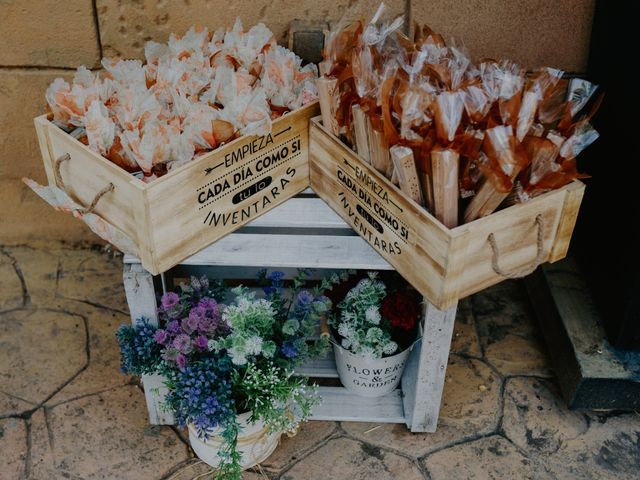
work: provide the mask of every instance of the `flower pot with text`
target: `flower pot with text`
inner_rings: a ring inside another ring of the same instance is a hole
[[[417,295],[410,289],[389,285],[389,290],[384,282],[378,279],[376,273],[370,273],[368,278],[363,278],[349,291],[338,305],[338,314],[329,319],[336,366],[340,380],[344,387],[356,394],[365,397],[380,397],[390,393],[397,388],[410,353],[415,343],[419,313],[419,304]]]
[[[361,396],[368,397],[380,397],[392,392],[398,385],[401,379],[404,368],[412,348],[412,346],[392,356],[381,358],[372,358],[354,354],[334,342],[333,346],[337,370],[341,382],[345,388]]]
[[[244,469],[250,468],[264,461],[271,455],[278,445],[281,434],[280,432],[269,433],[268,427],[260,419],[253,423],[249,421],[252,412],[247,412],[237,416],[237,422],[240,427],[236,445],[237,452],[241,454],[240,466]],[[196,427],[189,423],[188,428],[190,445],[197,456],[206,463],[216,469],[220,464],[223,458],[218,454],[225,450],[225,440],[223,436],[223,428],[219,427],[209,431],[206,439],[199,436]]]

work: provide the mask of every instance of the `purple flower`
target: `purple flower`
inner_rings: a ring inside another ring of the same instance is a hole
[[[198,306],[204,308],[206,312],[212,314],[214,317],[219,315],[219,307],[217,303],[214,298],[205,297],[200,300]]]
[[[183,331],[188,334],[192,334],[197,328],[200,320],[198,317],[194,316],[190,316],[190,317],[183,319],[181,325]]]
[[[207,312],[205,307],[201,306],[197,306],[193,308],[192,308],[189,314],[189,318],[201,319],[205,316]]]
[[[176,348],[172,347],[168,347],[164,352],[162,355],[162,357],[165,361],[170,362],[175,362],[179,353],[179,352]]]
[[[161,301],[162,307],[167,310],[172,308],[178,304],[179,302],[179,297],[176,293],[172,292],[168,292],[162,296]]]
[[[196,348],[203,349],[201,350],[207,349],[208,345],[208,341],[207,337],[203,335],[198,335],[193,342],[193,344]]]
[[[160,329],[155,332],[154,337],[155,341],[159,344],[161,345],[165,345],[169,339],[169,334],[164,330]]]
[[[192,349],[191,344],[191,340],[189,336],[185,334],[179,334],[173,341],[173,345],[180,353],[185,354],[190,353]]]
[[[297,300],[298,304],[302,306],[306,306],[310,304],[314,300],[314,296],[308,291],[307,290],[303,290],[298,293]]]
[[[217,329],[219,321],[217,319],[213,319],[208,317],[203,317],[205,318],[200,319],[197,328],[198,332],[203,333],[212,333]]]
[[[181,331],[180,324],[177,320],[173,320],[167,324],[167,330],[169,333],[176,334],[180,332]]]
[[[263,291],[266,296],[269,296],[276,292],[276,288],[270,286],[268,287],[263,287]]]
[[[282,346],[281,347],[281,351],[283,355],[287,358],[291,358],[296,357],[298,353],[296,348],[294,344],[291,342],[284,342]]]
[[[274,271],[269,274],[268,279],[275,283],[275,282],[279,282],[282,281],[285,275],[284,272],[280,271]]]
[[[181,353],[179,354],[178,354],[176,358],[176,362],[178,366],[178,367],[182,372],[185,368],[187,363],[187,359],[186,356]]]

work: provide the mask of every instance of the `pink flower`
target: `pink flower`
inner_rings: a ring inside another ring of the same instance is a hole
[[[182,354],[187,354],[191,352],[192,348],[191,344],[191,340],[189,336],[185,334],[179,334],[173,341],[173,346]]]
[[[207,349],[208,345],[208,339],[204,335],[200,335],[193,340],[193,344],[195,347],[203,350]]]
[[[183,319],[181,323],[182,329],[184,332],[190,335],[191,334],[198,328],[198,325],[200,320],[199,318],[194,316],[190,316],[190,317]]]
[[[169,309],[175,306],[179,303],[179,297],[176,293],[172,292],[168,292],[162,296],[161,303],[164,309]]]
[[[180,324],[177,320],[173,320],[167,324],[167,331],[170,333],[175,334],[180,332]]]
[[[206,313],[206,309],[202,306],[196,306],[191,310],[189,314],[189,318],[201,319],[201,318],[205,317]]]
[[[201,299],[198,305],[200,307],[202,307],[209,313],[216,318],[219,314],[219,307],[217,302],[212,298],[205,297]]]
[[[187,358],[182,354],[178,354],[176,358],[176,362],[180,370],[184,370],[186,366],[187,362]]]
[[[154,337],[155,341],[159,344],[164,346],[167,342],[169,338],[167,331],[160,329],[155,332]]]

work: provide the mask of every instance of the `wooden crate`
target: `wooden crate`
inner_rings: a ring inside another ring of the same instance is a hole
[[[309,154],[311,187],[324,200],[357,232],[423,295],[438,308],[445,309],[455,304],[457,300],[504,280],[505,275],[530,266],[534,260],[554,262],[566,256],[567,251],[584,191],[584,185],[577,181],[559,189],[449,230],[423,208],[406,196],[382,175],[322,126],[319,117],[312,119],[310,126],[310,150]],[[494,255],[489,239],[492,233],[497,249],[498,274],[494,266]],[[542,229],[542,241],[538,252],[538,228]]]
[[[111,182],[115,189],[102,197],[96,206],[94,212],[130,237],[137,249],[136,253],[147,270],[155,274],[165,271],[177,263],[285,201],[308,187],[308,120],[319,113],[317,103],[313,103],[274,121],[271,134],[262,137],[245,136],[202,156],[150,183],[146,184],[96,153],[48,121],[45,116],[37,117],[35,123],[49,184],[64,188],[57,181],[54,171],[57,159],[69,153],[70,160],[59,164],[60,172],[67,193],[84,205],[89,205],[100,191]]]
[[[160,277],[154,277],[144,269],[137,258],[125,255],[124,284],[133,323],[142,317],[157,323],[156,297],[173,284],[175,279],[204,274],[211,278],[221,278],[229,280],[255,280],[256,271],[262,267],[281,270],[290,278],[298,267],[315,269],[318,276],[342,269],[389,270],[393,267],[386,261],[319,198],[307,190],[235,232],[181,262]],[[400,388],[381,398],[362,398],[339,386],[323,386],[319,389],[324,402],[313,410],[312,419],[406,424],[413,431],[435,431],[437,423],[455,316],[456,306],[443,312],[425,301],[423,313],[424,338],[413,350],[405,368]],[[150,421],[154,424],[174,424],[173,416],[161,407],[166,390],[161,376],[143,376]],[[336,383],[338,376],[332,353],[326,358],[311,362],[299,368],[298,373],[317,379],[333,379]]]

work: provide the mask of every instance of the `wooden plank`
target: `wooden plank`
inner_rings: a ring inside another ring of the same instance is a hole
[[[368,136],[369,126],[369,118],[362,109],[360,105],[354,104],[352,107],[352,118],[356,147],[358,155],[367,163],[371,163],[371,159]]]
[[[123,276],[125,292],[132,322],[134,325],[143,318],[148,319],[151,324],[158,325],[156,294],[153,281],[153,276],[139,264],[125,264]],[[167,425],[176,423],[172,412],[164,410],[161,405],[167,392],[163,377],[156,375],[143,375],[142,380],[150,423],[156,425]]]
[[[316,101],[274,121],[272,132],[264,137],[248,136],[241,137],[178,168],[150,183],[146,184],[90,149],[42,117],[35,119],[40,142],[46,142],[46,148],[42,148],[45,167],[51,179],[55,159],[67,152],[72,160],[63,163],[61,172],[70,193],[85,205],[89,204],[100,190],[111,182],[116,188],[98,202],[96,213],[131,237],[137,246],[143,265],[153,274],[164,271],[219,238],[235,230],[308,187],[308,120],[320,111]]]
[[[383,133],[376,130],[368,123],[368,132],[370,163],[375,169],[387,178],[391,178],[393,173],[393,165],[390,158],[389,147]]]
[[[396,173],[399,179],[399,185],[401,189],[405,194],[419,205],[424,206],[424,202],[420,183],[412,150],[410,148],[398,145],[395,145],[390,148],[390,153],[394,166],[394,173]]]
[[[234,231],[307,188],[309,184],[308,161],[308,119],[317,112],[317,103],[302,108],[275,121],[271,134],[261,137],[243,137],[239,143],[233,142],[217,150],[204,161],[192,162],[176,170],[174,174],[165,176],[150,184],[148,191],[154,235],[154,250],[157,260],[154,273],[166,270],[220,238]]]
[[[350,421],[367,422],[390,423],[404,423],[405,421],[402,398],[402,392],[398,389],[385,396],[377,398],[367,398],[356,395],[341,387],[319,387],[319,392],[324,402],[314,408],[311,418],[313,420]]]
[[[51,154],[49,148],[50,143],[48,137],[48,128],[49,122],[46,115],[42,115],[34,119],[34,124],[43,161],[49,185],[55,185],[55,176],[53,170],[54,160],[52,160]]]
[[[312,119],[310,130],[310,160],[311,186],[351,227],[371,245],[435,306],[443,310],[453,306],[456,300],[504,280],[492,267],[492,251],[487,239],[490,233],[494,235],[500,251],[500,265],[503,270],[510,271],[527,267],[536,257],[536,217],[541,214],[543,221],[543,260],[549,258],[552,247],[557,243],[557,256],[565,255],[581,197],[580,188],[566,201],[566,192],[576,187],[567,186],[454,228],[447,228],[388,181],[385,177],[365,163],[337,138],[324,129],[317,119]],[[563,209],[567,211],[562,233],[557,233]]]
[[[326,357],[313,360],[307,362],[298,368],[296,370],[296,374],[310,377],[323,378],[338,378],[334,355],[331,351]]]
[[[176,423],[173,413],[164,406],[164,399],[168,393],[168,389],[164,383],[165,377],[155,374],[153,375],[143,375],[142,380],[144,389],[150,424],[155,425],[172,425]]]
[[[549,256],[549,262],[555,262],[563,258],[567,255],[568,250],[572,234],[576,223],[577,217],[584,193],[585,189],[585,185],[579,181],[575,181],[566,188],[566,196],[554,243]]]
[[[458,227],[456,231],[468,230],[469,239],[466,251],[466,259],[464,270],[459,276],[459,296],[462,298],[502,281],[505,278],[495,273],[492,267],[492,251],[487,238],[493,232],[499,251],[499,266],[507,272],[522,269],[535,260],[537,252],[537,227],[535,220],[538,214],[542,215],[544,227],[543,248],[544,253],[543,262],[547,259],[555,240],[558,226],[564,204],[565,194],[564,189],[553,191],[524,203],[516,205]]]
[[[156,297],[153,280],[153,276],[139,264],[124,264],[124,270],[123,277],[125,293],[133,325],[135,324],[142,318],[148,319],[150,324],[158,326],[157,306]]]
[[[416,289],[440,307],[446,307],[439,297],[442,287],[450,242],[453,237],[464,232],[453,233],[414,201],[404,195],[382,175],[370,166],[364,163],[336,138],[328,134],[314,119],[311,126],[310,163],[312,188],[359,234],[396,268]]]
[[[449,305],[455,305],[460,297],[460,290],[463,278],[465,278],[466,266],[468,258],[467,252],[470,236],[468,230],[459,230],[464,233],[452,238],[449,249],[450,253],[446,263],[444,280],[440,294],[443,303]]]
[[[325,202],[318,198],[291,198],[276,208],[248,223],[245,227],[284,228],[306,228],[315,230],[326,229],[351,229]]]
[[[60,157],[66,154],[70,154],[70,160],[63,162],[60,167],[60,174],[65,186],[64,190],[83,205],[88,206],[93,200],[98,192],[110,183],[114,184],[114,190],[103,197],[95,207],[94,212],[124,232],[135,242],[139,249],[138,253],[145,259],[148,243],[147,232],[145,226],[144,196],[145,186],[143,182],[91,150],[74,138],[54,125],[50,123],[44,126],[47,132],[51,164],[47,167],[53,171],[53,163]]]
[[[335,92],[337,85],[337,78],[323,77],[316,79],[316,84],[318,92],[319,101],[323,123],[328,126],[335,135],[339,135],[339,126],[336,119],[335,112],[337,101],[335,97]]]
[[[457,305],[445,310],[439,310],[425,299],[424,310],[423,339],[414,346],[404,371],[401,383],[402,387],[404,411],[406,416],[406,423],[412,432],[436,432],[448,359]]]
[[[455,228],[458,224],[458,215],[459,193],[458,181],[459,163],[459,154],[451,149],[434,149],[431,153],[431,157],[433,177],[434,207],[435,215],[447,228]]]
[[[181,262],[181,265],[222,266],[235,266],[250,265],[258,267],[278,268],[283,267],[301,267],[331,269],[370,269],[389,270],[394,269],[363,240],[357,236],[304,235],[303,240],[298,235],[270,235],[233,233],[229,235]],[[125,256],[125,263],[135,263],[140,262],[132,256]]]

